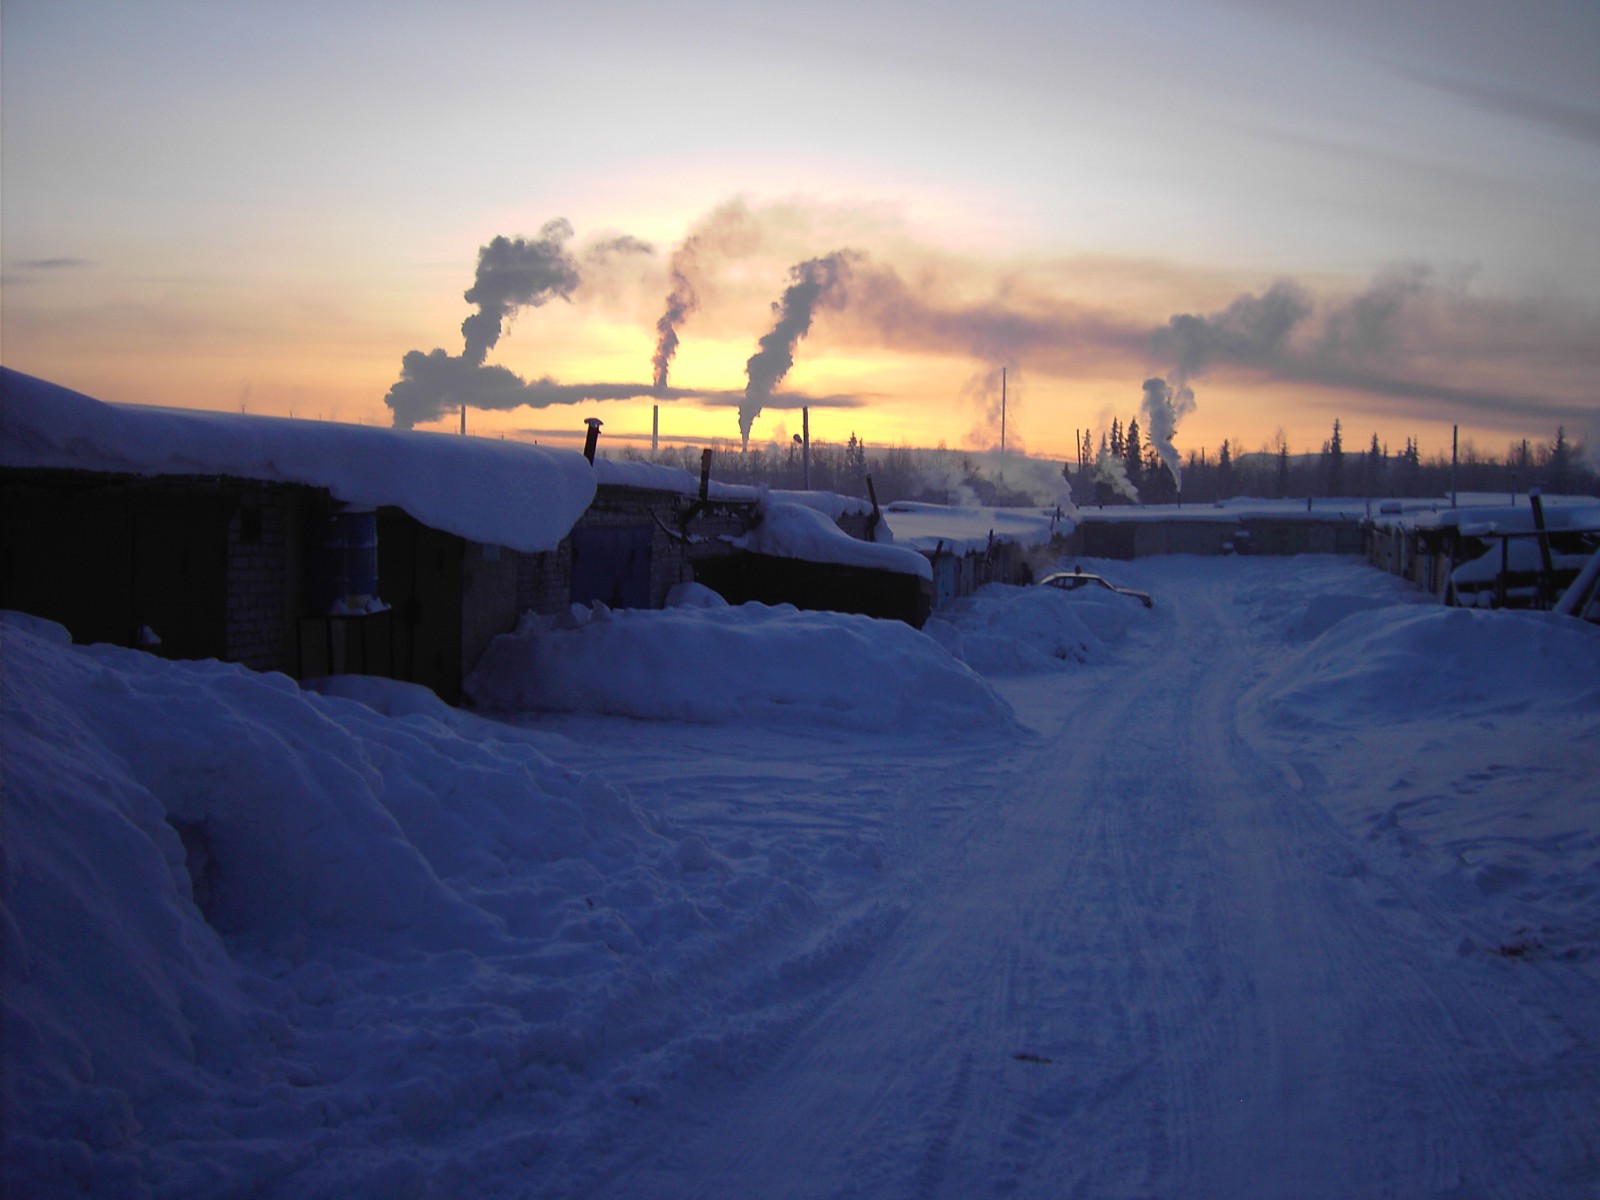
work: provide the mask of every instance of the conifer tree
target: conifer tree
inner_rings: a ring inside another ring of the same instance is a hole
[[[1124,438],[1124,458],[1129,481],[1137,489],[1140,485],[1143,474],[1143,451],[1137,417],[1130,420]]]
[[[1564,494],[1569,490],[1572,461],[1571,448],[1565,437],[1564,426],[1558,426],[1556,438],[1550,449],[1547,467],[1547,486],[1554,494]]]
[[[1230,442],[1225,439],[1219,451],[1216,478],[1217,484],[1216,489],[1219,500],[1233,497],[1235,490],[1234,469]]]
[[[1324,465],[1325,493],[1330,496],[1337,496],[1342,494],[1344,487],[1344,469],[1341,425],[1339,420],[1335,419],[1330,440],[1324,449]]]

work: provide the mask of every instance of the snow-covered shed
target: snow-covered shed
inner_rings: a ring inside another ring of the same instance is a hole
[[[1425,507],[1384,504],[1372,521],[1366,554],[1372,564],[1404,577],[1448,603],[1476,607],[1550,607],[1573,582],[1600,545],[1600,503],[1592,497],[1544,497],[1534,492],[1519,503],[1486,496],[1463,496],[1455,507],[1436,501]]]
[[[594,471],[582,455],[515,443],[294,419],[108,404],[30,376],[0,367],[0,463],[4,558],[0,568],[0,605],[59,621],[79,640],[141,645],[172,658],[219,658],[302,677],[355,670],[425,683],[450,700],[492,636],[512,628],[521,610],[561,600],[556,551],[595,495]]]
[[[1071,519],[1056,509],[956,507],[900,500],[887,507],[886,522],[896,544],[918,552],[929,562],[932,574],[932,606],[936,610],[990,582],[1027,583],[1064,553],[1073,526]]]
[[[697,567],[696,578],[732,602],[792,603],[798,608],[852,613],[903,621],[919,629],[931,610],[932,574],[926,559],[916,551],[894,543],[892,533],[882,521],[862,523],[854,502],[830,493],[769,493],[760,505],[756,522],[747,534],[732,541],[736,554],[706,560]],[[846,526],[855,525],[864,536],[853,536]]]
[[[929,612],[929,571],[919,554],[895,545],[875,505],[863,500],[820,491],[772,491],[711,481],[712,451],[705,450],[699,480],[683,469],[633,461],[596,460],[596,500],[571,533],[572,598],[577,604],[600,600],[613,607],[660,607],[673,585],[691,580],[711,588],[732,603],[790,604],[802,609],[851,612],[921,624]]]

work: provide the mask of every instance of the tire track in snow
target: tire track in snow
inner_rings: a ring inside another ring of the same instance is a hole
[[[1594,1135],[1574,1126],[1596,1104],[1553,1083],[1548,1065],[1516,1074],[1517,1044],[1552,1037],[1497,986],[1491,1001],[1471,995],[1471,982],[1519,964],[1462,961],[1428,932],[1444,922],[1413,889],[1382,877],[1318,801],[1324,781],[1314,756],[1260,744],[1240,732],[1239,706],[1276,636],[1238,597],[1270,565],[1239,562],[1185,568],[1186,593],[1154,611],[1165,640],[1129,650],[1115,667],[1062,675],[1063,735],[1020,750],[1010,766],[976,777],[965,804],[885,887],[904,916],[754,1073],[641,1135],[673,1140],[648,1170],[636,1159],[609,1173],[592,1195],[848,1197],[1033,1197],[1575,1195],[1594,1183]],[[1541,1163],[1569,1163],[1568,1179],[1551,1180]]]

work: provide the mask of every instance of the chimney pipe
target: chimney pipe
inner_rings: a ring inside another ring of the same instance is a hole
[[[708,498],[711,465],[714,452],[712,448],[707,447],[702,449],[702,459],[699,498],[701,502],[705,502]]]
[[[595,461],[595,457],[600,428],[603,423],[599,418],[590,417],[584,420],[587,427],[586,440],[583,453],[591,464]]]
[[[659,444],[659,405],[653,405],[652,418],[652,427],[651,450],[653,455],[658,452]]]

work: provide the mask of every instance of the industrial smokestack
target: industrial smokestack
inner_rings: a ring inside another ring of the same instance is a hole
[[[587,431],[585,445],[583,453],[591,464],[595,461],[596,451],[600,429],[603,423],[600,418],[590,417],[585,420]]]

